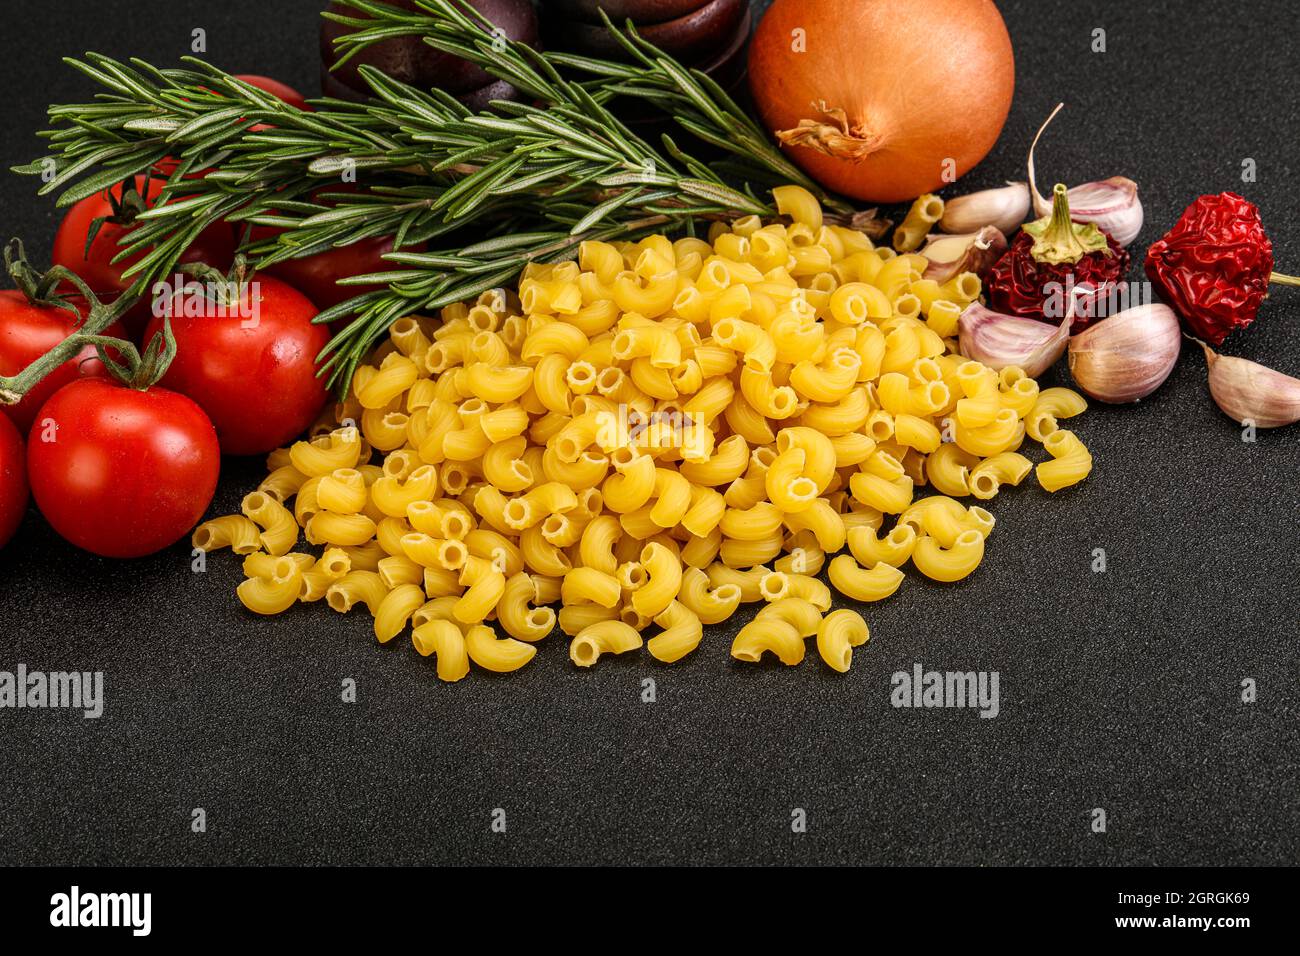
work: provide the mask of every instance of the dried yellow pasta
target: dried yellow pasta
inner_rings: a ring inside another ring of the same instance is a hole
[[[293,560],[293,556],[270,557],[269,565],[258,569],[238,586],[238,596],[246,608],[259,614],[268,615],[281,613],[297,601],[301,590],[303,567],[301,562]],[[313,559],[308,555],[303,555],[310,564]]]
[[[817,645],[819,654],[828,666],[839,672],[847,672],[851,665],[853,649],[866,643],[869,638],[869,629],[864,619],[856,612],[845,608],[828,614],[820,623],[817,633]]]
[[[739,630],[731,646],[731,656],[742,661],[757,663],[765,653],[773,653],[784,665],[794,666],[802,661],[806,651],[804,639],[791,623],[775,616],[757,617]]]
[[[899,252],[910,252],[920,247],[932,227],[942,218],[944,210],[944,201],[934,194],[925,194],[916,199],[902,223],[895,231],[893,242],[894,249]]]
[[[239,599],[257,613],[278,613],[296,602],[323,601],[340,614],[363,604],[382,643],[409,629],[417,653],[435,657],[438,679],[458,682],[475,666],[504,673],[526,666],[556,629],[570,636],[569,657],[578,667],[643,647],[659,662],[680,662],[703,644],[706,627],[730,619],[744,603],[762,606],[731,642],[731,656],[750,662],[772,653],[788,666],[801,662],[810,636],[827,666],[843,672],[870,632],[858,613],[832,609],[832,590],[866,603],[895,594],[909,570],[949,582],[969,576],[983,557],[994,516],[960,499],[988,500],[1035,467],[1019,450],[1026,436],[1042,441],[1052,459],[1036,466],[1041,486],[1056,491],[1087,476],[1092,456],[1058,421],[1084,411],[1084,399],[1068,389],[1044,389],[1014,366],[996,371],[957,353],[957,318],[980,293],[979,277],[965,272],[942,284],[923,278],[927,260],[911,251],[943,207],[937,196],[920,197],[889,249],[825,218],[814,196],[796,185],[774,190],[780,221],[716,222],[700,237],[580,243],[575,261],[529,264],[515,292],[497,288],[431,316],[404,316],[352,376],[348,395],[300,440],[267,456],[268,476],[234,515],[207,521],[194,532],[196,549],[230,548],[247,557]],[[302,531],[315,553],[292,553]]]
[[[1044,448],[1053,456],[1053,460],[1037,465],[1036,474],[1040,485],[1050,493],[1081,482],[1092,470],[1092,455],[1072,431],[1056,428],[1044,439]]]
[[[207,552],[223,548],[230,548],[234,553],[243,555],[259,551],[263,546],[263,531],[251,519],[242,515],[231,515],[210,520],[198,526],[192,534],[192,545],[197,550]],[[296,523],[293,527],[296,541]]]
[[[570,659],[579,666],[590,667],[604,654],[622,654],[642,646],[643,641],[636,628],[620,620],[607,620],[590,624],[577,633],[570,645]]]

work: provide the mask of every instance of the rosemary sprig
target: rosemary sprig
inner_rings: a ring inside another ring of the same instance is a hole
[[[423,14],[375,0],[340,0],[341,4],[366,14],[365,19],[324,11],[321,16],[354,28],[335,42],[341,51],[335,70],[369,45],[398,36],[419,36],[436,49],[467,60],[545,103],[553,103],[556,89],[551,83],[539,84],[530,64],[536,64],[558,82],[560,69],[577,71],[595,78],[582,86],[594,100],[605,104],[621,96],[634,98],[654,107],[691,134],[732,155],[740,181],[799,184],[814,194],[829,210],[851,216],[853,208],[825,190],[788,160],[754,121],[711,77],[699,70],[688,69],[638,35],[630,19],[621,31],[601,9],[604,24],[635,62],[625,63],[556,52],[539,53],[522,44],[505,44],[479,12],[451,0],[414,0]]]
[[[451,0],[418,0],[419,14],[368,0],[344,0],[371,19],[340,18],[361,28],[343,39],[344,56],[389,35],[419,35],[439,49],[472,61],[527,92],[538,104],[498,102],[493,112],[476,114],[442,91],[420,91],[366,66],[360,70],[374,97],[360,104],[331,99],[313,101],[314,112],[302,112],[198,59],[187,58],[181,69],[159,69],[135,58],[125,63],[94,53],[68,63],[104,88],[93,103],[51,107],[50,154],[15,171],[47,176],[41,194],[57,193],[63,207],[171,158],[177,162],[158,201],[124,237],[118,259],[144,253],[127,271],[136,295],[173,271],[186,247],[206,228],[221,219],[284,231],[245,245],[261,267],[377,236],[396,235],[393,270],[350,280],[344,284],[387,284],[320,314],[321,323],[354,316],[320,356],[322,372],[343,383],[392,321],[412,312],[435,309],[511,281],[529,263],[571,259],[585,239],[638,238],[655,231],[695,230],[698,220],[774,213],[758,196],[773,179],[815,187],[782,157],[730,98],[704,75],[686,70],[628,29],[613,29],[641,67],[536,51],[490,34],[475,11]],[[685,130],[729,153],[726,176],[665,136],[653,145],[610,111],[619,97],[635,97],[673,115]],[[429,253],[412,250],[443,239],[451,248]]]

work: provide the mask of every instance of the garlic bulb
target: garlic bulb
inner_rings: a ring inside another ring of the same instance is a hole
[[[961,354],[996,370],[1012,366],[1020,367],[1028,376],[1036,378],[1048,369],[1060,358],[1067,346],[1072,315],[1069,311],[1058,327],[1036,320],[994,312],[975,301],[964,310],[959,320],[959,345]]]
[[[1257,363],[1239,358],[1219,355],[1202,343],[1209,371],[1209,386],[1215,402],[1225,414],[1242,424],[1252,424],[1258,428],[1280,427],[1300,421],[1300,381]]]
[[[974,233],[987,226],[993,226],[1006,235],[1013,232],[1028,219],[1030,204],[1029,186],[1023,182],[1015,182],[1003,187],[981,191],[947,200],[939,226],[945,232],[955,234]]]
[[[927,237],[927,243],[919,252],[929,261],[922,278],[935,280],[941,284],[963,272],[972,272],[982,277],[1006,251],[1009,245],[1005,236],[996,226],[985,226],[976,232],[962,235],[950,235],[932,234]]]
[[[1072,221],[1083,223],[1094,223],[1123,247],[1127,247],[1139,234],[1144,223],[1144,212],[1135,182],[1125,177],[1116,176],[1104,180],[1086,183],[1069,189],[1067,196]],[[1053,204],[1051,199],[1040,194],[1036,187],[1034,152],[1040,137],[1064,104],[1058,104],[1036,135],[1030,148],[1027,166],[1029,185],[1036,217],[1042,217],[1050,213]]]
[[[1171,374],[1181,349],[1181,331],[1176,314],[1164,304],[1148,304],[1119,312],[1099,322],[1072,338],[1069,343],[1069,368],[1075,382],[1090,396],[1109,403],[1135,402],[1153,393]]]

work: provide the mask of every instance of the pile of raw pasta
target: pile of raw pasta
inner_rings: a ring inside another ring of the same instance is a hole
[[[943,285],[922,278],[926,259],[877,247],[862,233],[825,223],[815,199],[798,187],[781,187],[774,195],[787,225],[749,218],[712,228],[709,241],[652,236],[635,243],[583,243],[578,261],[527,268],[516,294],[499,289],[443,310],[439,320],[413,316],[394,323],[389,339],[355,375],[350,395],[303,441],[269,455],[270,476],[243,503],[243,514],[209,521],[195,531],[194,546],[246,554],[240,600],[263,615],[322,598],[340,613],[365,604],[380,642],[410,630],[417,651],[436,655],[439,678],[458,681],[475,665],[498,672],[522,668],[558,624],[579,667],[643,646],[659,661],[674,662],[697,650],[704,630],[752,602],[764,605],[731,643],[732,657],[755,662],[769,651],[790,666],[801,662],[810,636],[827,666],[844,671],[869,630],[857,611],[830,611],[831,591],[817,576],[825,565],[831,586],[858,602],[882,601],[900,589],[906,563],[936,581],[957,581],[976,569],[995,521],[989,511],[957,499],[988,500],[1035,468],[1019,451],[1028,434],[1051,455],[1037,467],[1038,483],[1051,492],[1082,480],[1092,462],[1080,439],[1056,423],[1085,409],[1083,398],[1065,388],[1043,390],[1016,367],[996,371],[960,357],[955,336],[959,314],[981,294],[978,276],[964,272]],[[316,551],[298,550],[300,529]]]

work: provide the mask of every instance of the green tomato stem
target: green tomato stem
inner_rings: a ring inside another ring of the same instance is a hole
[[[16,404],[36,385],[57,368],[77,355],[88,344],[95,344],[103,357],[105,343],[125,355],[135,354],[134,368],[139,368],[139,355],[130,343],[101,334],[136,302],[136,297],[122,296],[110,304],[104,304],[79,276],[62,266],[55,266],[42,274],[35,271],[26,260],[21,241],[15,238],[5,247],[4,254],[6,269],[16,285],[34,305],[68,309],[80,320],[80,314],[72,302],[54,291],[61,282],[69,282],[88,303],[87,314],[80,327],[42,356],[13,376],[0,376],[0,404]],[[105,363],[111,370],[120,366],[110,360]]]

